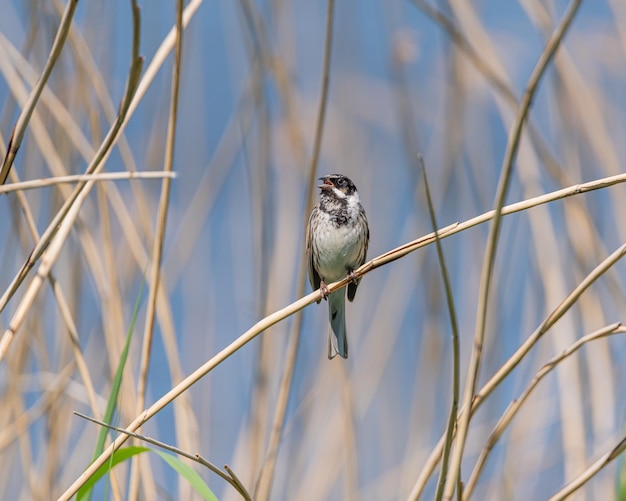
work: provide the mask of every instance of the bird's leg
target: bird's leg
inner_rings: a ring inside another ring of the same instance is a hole
[[[348,273],[347,276],[353,284],[358,285],[358,282],[360,280],[356,277],[353,269],[348,269]]]
[[[321,280],[320,283],[320,291],[321,295],[324,300],[327,300],[327,298],[330,293],[330,292],[324,280]],[[319,300],[318,303],[320,302]]]

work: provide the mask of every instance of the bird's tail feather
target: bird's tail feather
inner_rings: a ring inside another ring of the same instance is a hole
[[[346,330],[345,311],[345,291],[342,289],[333,293],[328,298],[330,327],[328,349],[328,358],[332,359],[338,354],[344,359],[348,357],[348,346]]]

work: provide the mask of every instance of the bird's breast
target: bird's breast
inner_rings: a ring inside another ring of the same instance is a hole
[[[340,221],[334,216],[325,213],[327,221],[319,226],[316,239],[317,255],[318,261],[316,267],[321,277],[327,282],[332,282],[342,279],[346,274],[348,269],[353,269],[360,264],[364,238],[362,228],[347,217]]]

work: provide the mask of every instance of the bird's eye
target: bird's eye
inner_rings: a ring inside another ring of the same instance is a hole
[[[339,178],[337,181],[337,185],[340,187],[342,187],[346,186],[347,183],[345,178]]]

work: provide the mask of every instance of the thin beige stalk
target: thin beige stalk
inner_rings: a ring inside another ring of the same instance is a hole
[[[626,174],[620,174],[583,183],[509,205],[502,209],[502,216],[526,210],[536,206],[572,196],[605,188],[626,182]],[[401,258],[419,248],[430,243],[434,237],[434,233],[412,241],[382,255],[359,268],[365,272]],[[438,231],[439,237],[442,239],[488,221],[494,217],[495,211],[491,210],[462,223],[455,223]],[[3,359],[17,330],[24,320],[24,315],[27,311],[28,307],[21,307],[15,312],[9,326],[0,340],[0,362]]]
[[[282,375],[267,449],[266,458],[261,470],[255,492],[255,498],[259,501],[266,501],[270,496],[277,456],[289,397],[291,390],[303,316],[299,314],[294,322]],[[334,13],[334,0],[327,0],[326,29],[322,75],[321,92],[313,150],[308,172],[308,192],[302,228],[307,226],[309,211],[313,204],[313,199],[316,187],[315,177],[322,141],[328,97],[328,93],[330,77],[330,65],[332,50]],[[302,296],[305,290],[307,266],[300,266],[298,289],[298,297]]]
[[[66,184],[90,181],[108,181],[138,179],[174,179],[177,173],[162,171],[154,171],[140,172],[124,171],[118,172],[91,174],[83,174],[62,176],[25,181],[18,181],[0,186],[0,194],[35,189],[62,184]]]
[[[250,497],[246,490],[228,465],[225,466],[227,473],[222,472],[219,468],[198,454],[191,454],[179,448],[157,440],[147,436],[131,432],[85,415],[78,412],[74,412],[75,415],[99,425],[148,443],[172,452],[198,463],[206,467],[232,485],[242,496],[246,501],[250,501]]]
[[[76,366],[84,387],[90,407],[94,415],[99,418],[101,413],[96,394],[87,363],[83,354],[79,339],[78,331],[67,300],[63,290],[51,271],[48,279],[61,314],[67,328]],[[18,187],[28,183],[20,183],[18,174],[14,169],[8,173],[12,183],[8,185],[0,185],[0,191],[5,189],[10,192],[13,187],[16,191],[16,196],[24,214],[27,226],[34,242],[38,241],[39,236],[29,204],[23,191]],[[115,499],[121,499],[118,477],[112,474],[111,481],[112,490]]]
[[[13,280],[11,284],[0,299],[0,311],[4,310],[8,301],[14,294],[28,273],[49,246],[63,220],[73,211],[75,202],[82,201],[93,185],[94,181],[80,182],[65,202],[46,229],[25,263]],[[122,100],[118,117],[86,170],[87,175],[97,173],[102,169],[119,133],[125,124],[126,113],[137,84],[141,70],[142,60],[138,55],[139,35],[137,31],[139,29],[138,10],[136,12],[135,33],[133,39],[133,56],[125,95]],[[0,340],[0,361],[3,355],[2,348],[5,344],[5,339]],[[74,211],[74,218],[78,216],[78,212]],[[21,306],[25,306],[23,300]]]
[[[606,466],[622,454],[626,449],[626,437],[624,437],[612,450],[605,454],[590,466],[578,477],[554,495],[547,501],[561,501],[567,498],[591,479]]]
[[[150,361],[155,319],[156,315],[157,295],[161,278],[161,267],[163,244],[165,236],[165,229],[169,205],[171,181],[168,177],[163,180],[156,225],[157,224],[152,253],[149,281],[149,293],[142,347],[139,377],[137,391],[137,400],[136,407],[138,414],[144,407]],[[176,33],[175,56],[173,68],[169,116],[166,143],[164,171],[170,173],[173,169],[174,153],[176,134],[182,53],[183,29],[183,0],[178,0],[176,15]],[[138,456],[132,460],[129,493],[129,499],[134,500],[139,498],[139,471],[138,466],[142,463]]]
[[[72,316],[66,297],[60,285],[57,281],[53,273],[50,273],[48,278],[60,311],[68,330],[75,359],[76,364],[84,386],[91,409],[95,416],[99,417],[101,414],[97,401],[96,395],[89,371],[80,346],[77,328]],[[25,196],[22,191],[17,191],[16,195],[19,203],[24,212],[27,225],[33,239],[33,241],[37,241],[39,237],[33,216]],[[12,170],[9,174],[13,182],[8,185],[4,185],[0,186],[0,190],[9,187],[19,185],[17,173]]]
[[[150,212],[143,190],[138,183],[130,183],[140,218],[132,217],[115,185],[106,185],[104,190],[112,208],[120,223],[139,269],[145,269],[148,259],[141,237],[136,227],[141,226],[145,240],[154,241]],[[89,47],[78,30],[71,29],[69,34],[70,46],[75,52],[79,61],[88,77],[108,120],[114,121],[117,112],[105,84],[101,73],[93,60]],[[156,311],[172,381],[181,381],[182,373],[171,310],[166,291],[159,280]],[[162,66],[175,43],[175,28],[174,27],[163,41],[142,78],[127,114],[129,118],[145,92]],[[174,411],[176,422],[175,428],[179,445],[195,443],[197,425],[193,419],[193,411],[188,398],[177,400]],[[136,172],[136,165],[122,129],[118,137],[117,145],[124,164],[130,172]],[[187,26],[201,3],[195,1],[188,4],[183,15],[183,25]],[[105,304],[110,303],[115,318],[121,318],[119,304],[114,293],[110,293]],[[111,338],[108,334],[123,332],[115,323],[105,321],[103,327],[107,341]],[[82,130],[70,121],[74,127],[68,131],[68,139],[74,142],[82,136]],[[109,266],[108,276],[111,290],[117,289],[116,271]],[[111,352],[110,358],[116,359],[119,353]],[[93,155],[89,145],[87,160]],[[123,412],[125,416],[134,415],[134,407],[131,413]],[[181,488],[186,488],[187,484],[181,484]],[[134,394],[131,388],[129,394]],[[211,179],[216,180],[212,174]]]
[[[69,47],[75,56],[75,60],[79,70],[84,73],[88,81],[84,85],[92,89],[101,107],[102,112],[109,122],[113,122],[117,114],[116,106],[107,88],[101,69],[99,69],[88,44],[79,29],[72,25],[68,34]],[[130,183],[132,188],[139,215],[138,219],[142,228],[150,240],[153,239],[150,230],[152,225],[150,211],[143,189],[134,183]],[[135,160],[125,132],[121,132],[117,145],[123,164],[128,171],[135,172],[137,168]],[[77,134],[82,136],[82,130],[74,123],[75,127],[66,129],[69,140],[74,141]],[[85,108],[99,115],[101,111],[86,99]],[[61,7],[59,0],[54,0],[53,4],[58,11]],[[145,264],[140,266],[142,270]]]
[[[249,87],[249,101],[259,117],[259,140],[261,144],[268,140],[270,130],[269,119],[264,109],[267,105],[264,96],[265,89],[263,82],[266,73],[270,73],[269,63],[264,55],[270,53],[269,44],[265,37],[261,15],[248,0],[238,2],[241,13],[240,19],[241,31],[245,33],[246,51],[250,60],[249,81],[244,87]],[[249,471],[256,476],[261,455],[265,447],[268,416],[271,373],[276,364],[274,356],[275,350],[268,339],[263,338],[255,358],[255,381],[250,404],[250,434],[249,443],[246,448],[249,459]],[[250,192],[253,215],[251,225],[254,240],[258,246],[254,253],[255,261],[253,268],[259,270],[258,311],[261,318],[269,313],[268,307],[270,292],[269,273],[270,265],[269,254],[263,246],[263,233],[267,231],[263,203],[266,197],[267,157],[264,153],[270,149],[265,147],[264,152],[258,155],[260,159],[247,160],[254,189]],[[239,129],[246,129],[246,142],[251,121],[245,121],[245,126],[241,125],[239,116],[243,99],[240,98],[237,112],[233,114],[227,126],[227,132],[236,121]],[[208,168],[202,181],[210,181],[210,185],[214,185],[214,175],[208,176]],[[216,185],[221,186],[223,178],[222,172],[218,171]],[[237,133],[237,143],[242,141]],[[225,167],[232,163],[220,163]],[[218,187],[212,193],[220,192]],[[207,200],[202,194],[202,201]],[[225,143],[220,140],[220,146]]]
[[[311,293],[259,321],[247,331],[178,384],[142,413],[125,429],[132,433],[214,368],[266,329],[321,298],[319,290]],[[626,182],[626,173],[577,185],[510,205],[502,209],[502,216],[525,210],[548,202]],[[366,263],[355,271],[355,276],[359,278],[377,268],[399,259],[418,249],[434,242],[436,237],[433,232],[385,253]],[[534,343],[525,343],[477,394],[476,407],[518,363],[544,332],[540,328],[534,336]],[[100,466],[126,441],[127,437],[118,437],[85,471],[65,492],[60,499],[69,499]],[[492,210],[462,223],[457,223],[438,230],[438,237],[442,239],[492,219],[496,211]],[[439,459],[443,445],[442,438],[431,456],[412,492],[411,499],[418,497]],[[589,282],[589,275],[572,294],[578,294],[567,307],[571,306],[577,297],[596,279],[609,268],[620,257],[625,247],[621,247],[592,272],[594,278]],[[330,293],[346,285],[350,281],[346,278],[328,286]],[[549,318],[556,322],[555,312],[560,311],[562,315],[565,310],[555,310]],[[0,345],[0,360],[3,353]],[[565,300],[560,309],[564,308]],[[464,412],[460,409],[459,416]]]
[[[532,392],[545,376],[551,372],[561,362],[576,352],[587,343],[597,340],[616,333],[625,333],[626,329],[619,323],[614,323],[587,335],[583,336],[561,353],[553,358],[542,367],[536,374],[531,382],[520,396],[512,401],[502,415],[490,434],[481,452],[463,492],[463,500],[469,500],[470,499],[484,466],[489,454],[507,427],[526,401]]]
[[[448,313],[450,320],[452,334],[451,338],[452,346],[452,396],[446,429],[446,437],[444,445],[442,465],[435,495],[435,500],[440,501],[443,495],[446,479],[448,462],[454,436],[458,412],[458,404],[460,389],[460,353],[458,324],[453,292],[442,246],[438,236],[437,229],[436,215],[431,197],[425,164],[422,156],[418,155],[418,159],[421,168],[431,223],[433,229],[435,233],[435,240],[439,266],[446,294]]]
[[[126,121],[131,117],[136,107],[147,90],[157,72],[162,65],[169,52],[174,45],[175,39],[175,33],[173,28],[168,35],[163,41],[138,85],[133,99],[125,113]],[[25,277],[27,272],[31,269],[34,263],[48,243],[51,236],[52,231],[57,225],[69,205],[68,200],[57,216],[49,226],[43,237],[39,241],[26,264],[21,271],[15,278],[0,300],[0,310],[2,310],[8,300],[14,293]],[[185,9],[183,20],[184,27],[187,25],[195,13],[202,1],[191,1]],[[131,95],[134,88],[133,80],[130,80],[127,89]],[[123,210],[123,206],[112,202],[113,209],[119,210]],[[120,135],[125,125],[125,121],[119,129]],[[98,158],[101,152],[95,154]],[[91,172],[89,167],[86,172]],[[134,249],[137,246],[130,246]],[[133,41],[137,42],[136,37]]]
[[[18,414],[14,421],[5,424],[0,432],[0,451],[2,451],[22,434],[52,406],[53,406],[63,392],[70,379],[75,367],[72,362],[61,369],[55,376],[49,387],[38,400],[25,411]]]
[[[459,411],[459,416],[463,416],[468,408],[471,416],[497,387],[513,370],[523,359],[536,344],[539,340],[576,302],[589,287],[615,265],[626,253],[626,244],[623,244],[591,271],[551,313],[541,324],[522,344],[516,351],[475,395],[470,407],[463,406]],[[441,456],[445,437],[442,437],[432,452],[430,456],[410,494],[409,499],[417,499],[423,491],[429,478]]]
[[[495,48],[493,42],[486,37],[482,37],[480,49],[475,48],[471,42],[455,24],[452,20],[434,6],[424,0],[411,0],[413,4],[439,25],[459,50],[472,64],[475,68],[504,100],[509,109],[516,111],[519,105],[515,92],[510,84],[502,74],[506,74],[507,68],[503,61],[495,68],[489,63],[481,52],[485,48],[483,44],[490,44],[489,51],[492,60],[498,56],[498,52]],[[551,151],[541,133],[530,116],[527,123],[528,133],[539,154],[544,161],[547,170],[553,178],[565,184],[572,184],[567,170],[563,169]]]
[[[71,195],[65,202],[33,249],[26,262],[13,280],[11,284],[0,299],[0,311],[2,311],[37,260],[41,257],[41,262],[37,275],[33,280],[13,316],[11,323],[0,341],[0,362],[3,359],[16,333],[33,303],[42,285],[43,279],[47,277],[60,252],[64,242],[68,235],[72,225],[78,216],[79,209],[94,183],[93,180],[77,184]],[[87,169],[88,174],[98,173],[103,167],[117,136],[123,127],[127,111],[138,81],[143,60],[138,56],[139,46],[139,11],[136,5],[133,9],[134,30],[133,43],[133,52],[126,90],[120,108],[120,113]]]
[[[259,321],[246,332],[196,370],[159,399],[151,406],[136,417],[134,421],[127,426],[126,431],[134,432],[147,421],[217,366],[261,333],[270,327],[321,298],[320,290],[317,290],[309,294]],[[383,265],[401,258],[409,253],[434,241],[434,234],[429,234],[369,262],[353,272],[357,278]],[[84,483],[100,466],[106,462],[115,449],[116,450],[127,440],[127,436],[120,436],[95,460],[65,492],[59,499],[64,500],[71,498]],[[350,280],[347,276],[341,281],[328,285],[329,292],[333,292],[338,289],[347,285]],[[449,232],[456,225],[438,231],[440,239]]]
[[[38,100],[59,57],[63,48],[78,2],[78,0],[68,0],[65,10],[60,22],[48,59],[37,84],[31,92],[27,102],[22,111],[12,132],[0,172],[0,185],[4,184],[21,144],[29,122]]]
[[[556,51],[572,22],[580,4],[580,0],[573,0],[569,5],[563,18],[542,52],[530,77],[507,142],[507,148],[503,161],[496,197],[494,218],[491,226],[481,271],[480,288],[478,294],[477,319],[473,347],[468,369],[462,407],[469,408],[473,399],[479,375],[487,320],[487,309],[493,271],[499,236],[502,213],[511,177],[514,159],[517,153],[524,123],[529,112],[531,103],[539,83]],[[465,413],[458,420],[457,438],[444,491],[444,500],[451,501],[461,477],[461,464],[469,427],[470,413]]]

